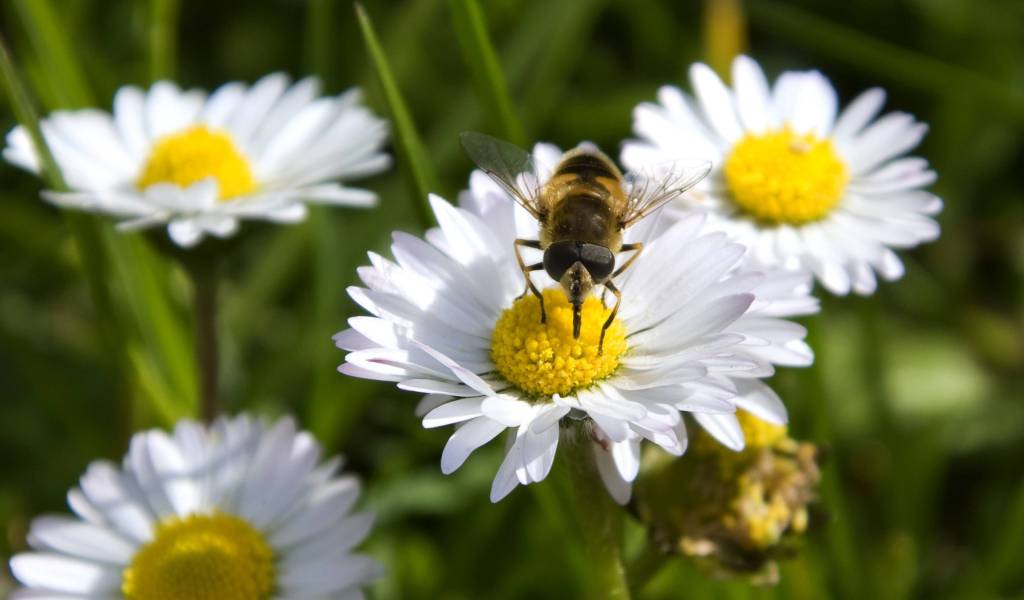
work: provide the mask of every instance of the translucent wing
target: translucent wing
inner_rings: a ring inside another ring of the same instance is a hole
[[[465,132],[460,135],[461,144],[472,161],[504,189],[535,218],[539,220],[547,213],[547,207],[542,200],[539,191],[539,184],[531,156],[525,151],[510,143],[477,132]]]
[[[702,180],[711,171],[711,162],[696,160],[681,160],[655,164],[626,173],[624,177],[625,183],[624,189],[627,199],[619,215],[620,228],[627,228],[643,218],[649,215],[668,202],[679,197]]]

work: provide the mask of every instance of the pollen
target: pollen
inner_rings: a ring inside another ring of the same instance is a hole
[[[617,369],[621,357],[627,349],[625,328],[616,318],[606,331],[602,353],[598,347],[602,328],[610,312],[597,297],[589,297],[582,306],[580,335],[578,339],[573,338],[573,311],[563,291],[555,287],[543,291],[547,322],[540,323],[540,301],[531,293],[519,299],[501,315],[492,334],[491,357],[499,372],[507,381],[529,395],[540,397],[558,394],[564,396],[608,377]]]
[[[724,163],[724,176],[732,197],[739,208],[756,219],[769,224],[790,224],[797,225],[819,220],[829,214],[841,198],[849,178],[848,170],[830,140],[819,138],[811,134],[796,134],[789,127],[761,134],[748,134],[736,143]]]
[[[257,186],[249,162],[227,133],[210,129],[200,125],[164,137],[156,141],[136,183],[140,190],[157,183],[171,183],[186,187],[209,177],[215,178],[218,182],[220,199],[225,200],[254,191]]]
[[[219,513],[168,519],[159,525],[153,539],[139,550],[123,573],[122,592],[127,600],[268,600],[272,595],[274,583],[273,553],[262,535],[240,518]]]

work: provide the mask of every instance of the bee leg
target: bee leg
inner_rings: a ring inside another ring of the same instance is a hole
[[[611,279],[618,276],[630,267],[640,254],[644,247],[644,243],[636,242],[638,243],[623,244],[619,252],[631,251],[635,252],[623,264],[620,268],[613,272]]]
[[[541,249],[540,242],[535,240],[516,239],[514,243],[515,256],[519,267],[523,273],[526,284],[524,291],[517,299],[522,298],[529,290],[540,300],[541,323],[546,323],[546,314],[543,296],[533,283],[529,275],[530,272],[543,269],[543,263],[538,263],[531,265],[526,265],[519,251],[520,246]]]
[[[532,291],[535,296],[539,299],[541,316],[540,323],[546,323],[546,315],[543,295],[538,290],[533,283],[529,276],[530,272],[544,269],[543,263],[537,263],[535,264],[523,267],[523,272],[527,282],[527,288],[517,299],[521,298],[526,295],[527,292]]]
[[[614,320],[616,316],[621,303],[621,291],[613,284],[612,279],[620,275],[632,265],[643,249],[644,244],[640,242],[635,243],[623,244],[619,251],[635,251],[604,283],[604,290],[602,293],[602,304],[604,304],[606,292],[611,291],[616,297],[616,302],[611,312],[603,325],[599,341],[599,355],[603,353],[603,342],[606,331]]]
[[[615,319],[622,300],[621,292],[610,279],[604,283],[605,289],[610,291],[616,296],[616,302],[611,312],[603,325],[600,335],[598,353],[599,355],[603,354],[603,343],[606,331]]]

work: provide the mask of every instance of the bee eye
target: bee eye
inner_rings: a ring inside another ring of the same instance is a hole
[[[597,282],[603,281],[610,277],[613,271],[615,263],[615,258],[611,251],[606,247],[600,245],[584,243],[580,250],[580,260],[590,273],[592,278]]]
[[[559,281],[565,272],[576,262],[581,260],[579,246],[576,242],[568,241],[552,243],[545,251],[543,259],[543,263],[545,270],[555,281]]]

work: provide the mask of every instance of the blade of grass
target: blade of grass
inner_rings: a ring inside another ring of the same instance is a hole
[[[476,0],[448,0],[453,24],[461,52],[470,69],[478,93],[501,136],[513,143],[521,145],[525,143],[523,128],[514,112],[509,94],[508,86],[489,36],[483,13]]]
[[[505,58],[506,72],[511,89],[530,89],[520,97],[535,99],[535,103],[524,111],[534,124],[545,121],[540,115],[542,109],[557,107],[563,90],[567,85],[566,73],[582,54],[578,48],[586,48],[582,43],[562,44],[550,49],[550,40],[555,38],[586,39],[603,0],[588,0],[579,2],[534,3],[529,12],[524,15],[514,35],[504,45],[500,53]],[[458,142],[458,133],[476,126],[481,120],[479,103],[470,85],[456,94],[450,110],[441,116],[430,137],[431,155],[437,164],[445,168],[457,162],[468,165],[469,161],[465,157]],[[545,130],[556,128],[561,121],[554,120],[545,125]],[[624,121],[628,117],[629,111],[622,113]]]
[[[62,192],[67,189],[64,179],[50,148],[43,136],[37,113],[4,39],[0,36],[0,79],[6,92],[16,120],[25,129],[29,136],[42,165],[41,176],[49,188]]]
[[[33,47],[38,54],[40,62],[46,65],[51,81],[57,82],[54,91],[58,105],[64,108],[79,108],[93,105],[94,101],[83,71],[79,67],[73,50],[69,43],[70,38],[60,23],[53,5],[50,0],[15,0],[14,5],[21,17],[21,21],[31,40]]]
[[[126,236],[112,231],[108,241],[108,247],[115,258],[121,275],[120,279],[126,298],[126,305],[133,315],[143,342],[161,366],[173,394],[184,409],[194,413],[198,406],[195,383],[197,375],[193,355],[193,341],[188,321],[174,301],[176,291],[184,295],[183,290],[173,285],[176,270],[140,236]]]
[[[439,191],[437,177],[429,155],[422,141],[393,76],[391,68],[380,44],[372,23],[361,4],[355,3],[355,9],[364,41],[385,96],[392,122],[399,152],[412,183],[414,205],[422,227],[427,228],[435,224],[428,202],[428,193]]]
[[[746,3],[751,19],[759,26],[831,58],[888,78],[902,86],[923,90],[938,96],[967,95],[976,97],[977,104],[1019,122],[1024,122],[1024,89],[1003,83],[968,68],[949,64],[890,43],[876,39],[853,29],[816,16],[793,6],[765,0]]]
[[[176,73],[178,24],[180,12],[179,0],[151,0],[148,31],[149,51],[149,71],[150,81],[173,78]]]

